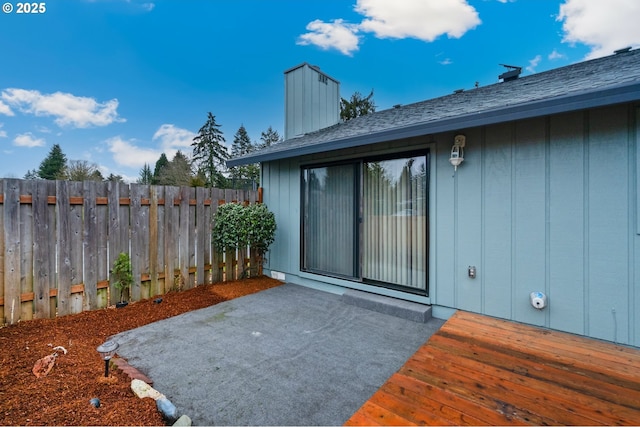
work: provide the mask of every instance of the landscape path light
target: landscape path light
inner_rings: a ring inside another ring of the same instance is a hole
[[[115,340],[109,340],[97,347],[97,351],[99,352],[101,357],[105,362],[105,377],[108,377],[109,367],[109,363],[110,359],[114,356],[117,349],[119,345]]]

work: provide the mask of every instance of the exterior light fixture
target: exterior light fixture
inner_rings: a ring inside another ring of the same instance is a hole
[[[454,174],[457,170],[457,167],[463,162],[464,158],[464,149],[466,141],[466,137],[461,134],[454,136],[454,143],[451,150],[451,155],[449,161],[454,167]]]
[[[115,353],[119,346],[117,342],[112,340],[108,340],[99,346],[97,350],[101,357],[105,362],[105,377],[108,377],[109,367],[109,362],[111,358],[115,355]]]

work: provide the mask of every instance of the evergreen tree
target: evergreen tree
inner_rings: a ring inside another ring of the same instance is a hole
[[[142,184],[152,184],[153,182],[154,177],[149,165],[149,164],[145,163],[139,174],[139,179],[138,177],[137,183]]]
[[[90,180],[97,181],[103,181],[104,179],[99,169],[97,164],[89,162],[85,160],[71,160],[66,170],[64,178],[71,181],[86,181]]]
[[[159,158],[156,162],[153,174],[152,184],[157,184],[161,174],[164,167],[168,166],[169,162],[169,161],[165,153],[162,153]]]
[[[115,175],[112,173],[110,173],[108,177],[104,180],[110,182],[122,182],[123,184],[124,180],[123,177],[120,175]]]
[[[23,179],[28,180],[34,180],[38,179],[38,173],[36,169],[32,169],[34,170],[28,170],[26,174],[24,175]]]
[[[373,100],[374,91],[372,89],[369,95],[363,98],[359,92],[355,92],[348,101],[344,98],[341,98],[340,103],[340,118],[345,121],[371,113],[375,112],[376,106]]]
[[[185,186],[192,186],[192,178],[191,163],[187,157],[180,151],[178,151],[172,160],[166,167],[162,168],[158,180],[158,184],[162,185]]]
[[[225,162],[229,157],[223,133],[220,129],[220,125],[216,123],[214,116],[209,111],[206,123],[201,127],[196,137],[194,137],[192,145],[193,149],[193,161],[199,163],[200,168],[204,173],[207,180],[207,185],[211,187],[216,186],[222,188],[222,185],[226,180],[224,176]]]
[[[273,130],[271,126],[267,130],[262,132],[260,138],[262,142],[258,148],[265,148],[282,141],[281,137],[277,131]]]
[[[252,144],[244,126],[242,124],[235,135],[231,148],[231,157],[237,157],[249,153],[252,149]],[[238,180],[244,179],[246,174],[246,164],[241,166],[237,166],[230,168],[230,174],[235,183]]]
[[[58,144],[54,144],[54,145],[46,158],[40,164],[37,174],[39,178],[50,180],[63,179],[66,169],[67,163],[67,159]]]

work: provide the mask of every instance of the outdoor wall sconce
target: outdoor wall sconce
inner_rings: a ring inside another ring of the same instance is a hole
[[[451,150],[451,155],[449,160],[454,168],[454,175],[457,170],[457,168],[464,160],[464,148],[466,143],[466,139],[465,135],[459,134],[454,137],[454,143]]]
[[[97,349],[101,357],[105,362],[105,377],[108,377],[109,367],[109,363],[110,359],[114,356],[116,351],[119,346],[118,342],[111,340],[109,340],[104,343],[100,345]]]

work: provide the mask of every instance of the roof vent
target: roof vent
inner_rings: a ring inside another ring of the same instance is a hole
[[[498,64],[505,67],[510,71],[507,71],[499,75],[498,78],[501,79],[505,82],[515,80],[518,78],[522,71],[522,67],[503,64]]]
[[[614,54],[618,54],[625,53],[630,51],[632,47],[630,46],[620,49],[614,51]]]
[[[396,109],[400,108],[402,105],[400,104],[396,104],[392,106],[394,107],[392,108]]]
[[[458,94],[464,92],[464,89],[456,89],[455,91],[454,89],[454,94]]]

